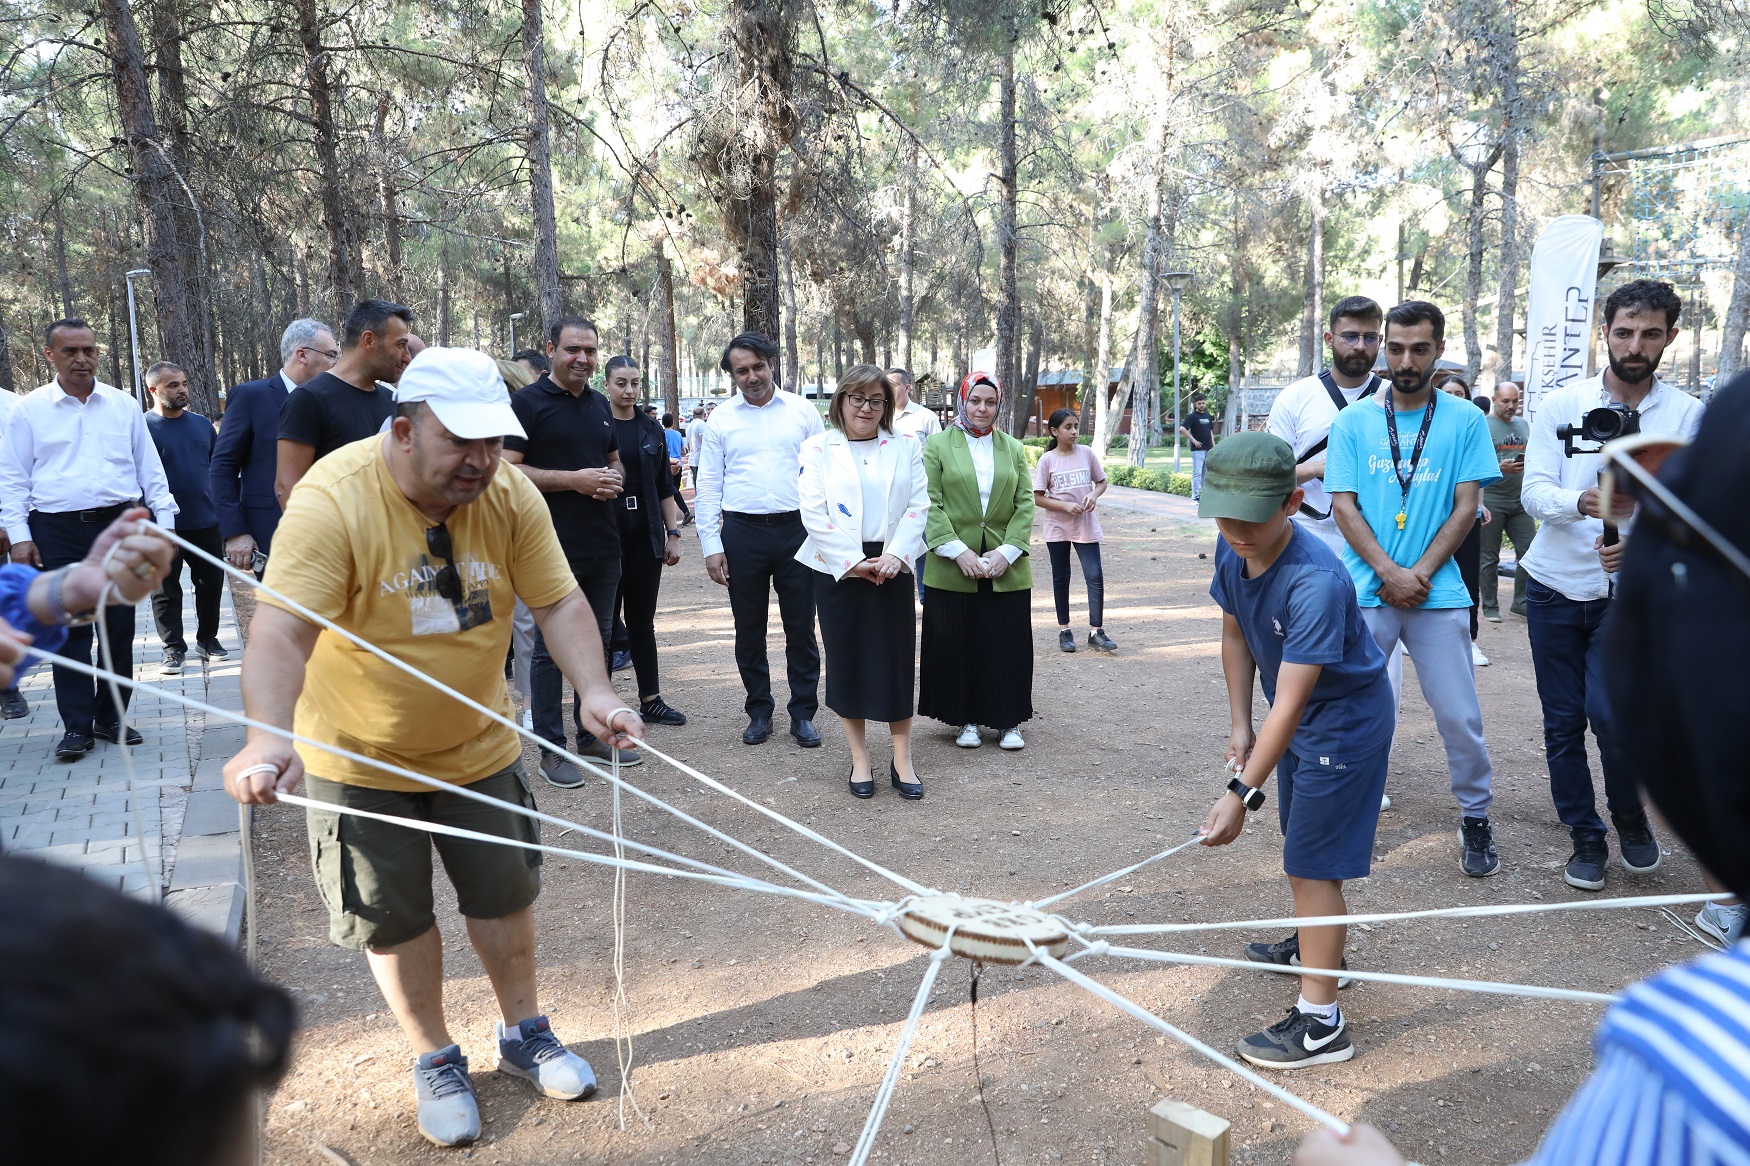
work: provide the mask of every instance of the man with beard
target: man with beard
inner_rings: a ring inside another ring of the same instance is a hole
[[[1272,405],[1267,422],[1268,431],[1286,441],[1295,453],[1297,482],[1306,494],[1295,522],[1341,556],[1346,544],[1331,511],[1331,502],[1324,483],[1327,441],[1333,419],[1345,406],[1377,392],[1383,384],[1372,372],[1379,351],[1383,312],[1377,302],[1365,296],[1350,296],[1339,301],[1331,310],[1324,340],[1332,355],[1330,368],[1295,382],[1281,392]]]
[[[275,491],[283,511],[291,490],[315,462],[347,444],[378,434],[394,411],[393,388],[415,353],[411,308],[382,300],[365,300],[356,305],[344,320],[341,354],[332,370],[312,377],[290,393],[281,408]]]
[[[187,372],[173,363],[159,361],[144,374],[154,407],[144,416],[178,508],[174,523],[177,535],[217,558],[224,555],[217,512],[211,492],[211,466],[217,435],[210,419],[189,410],[189,380]],[[182,569],[185,557],[179,548],[159,591],[152,596],[153,615],[163,648],[162,675],[180,675],[188,650],[183,628]],[[226,659],[228,652],[217,640],[224,581],[220,567],[195,557],[186,559],[195,595],[196,624],[195,651],[204,660]]]
[[[1452,791],[1461,809],[1461,868],[1471,877],[1486,877],[1500,870],[1491,832],[1492,773],[1474,679],[1468,613],[1472,600],[1452,556],[1476,518],[1482,488],[1501,477],[1484,416],[1475,408],[1434,391],[1430,383],[1444,345],[1444,316],[1434,304],[1409,300],[1386,313],[1384,343],[1391,388],[1338,415],[1331,428],[1324,483],[1333,498],[1333,513],[1348,544],[1341,556],[1354,582],[1365,622],[1388,659],[1403,646],[1415,661],[1418,680],[1444,743]],[[1332,767],[1341,768],[1346,759],[1331,757]]]
[[[1691,436],[1701,423],[1702,404],[1654,376],[1663,354],[1676,336],[1681,301],[1669,284],[1642,279],[1621,286],[1605,300],[1603,331],[1609,366],[1601,375],[1576,381],[1546,395],[1538,404],[1527,449],[1522,497],[1526,511],[1543,524],[1522,564],[1526,575],[1528,632],[1542,711],[1552,797],[1560,821],[1569,828],[1575,848],[1563,874],[1566,884],[1592,892],[1604,888],[1608,856],[1605,826],[1597,812],[1585,741],[1588,721],[1599,746],[1607,804],[1617,831],[1621,861],[1630,874],[1648,874],[1660,866],[1660,849],[1649,828],[1633,776],[1624,761],[1607,704],[1601,669],[1607,618],[1626,533],[1605,526],[1598,486],[1599,459],[1594,451],[1566,456],[1556,429],[1569,424],[1578,432],[1587,411],[1608,407],[1638,421],[1639,432]]]

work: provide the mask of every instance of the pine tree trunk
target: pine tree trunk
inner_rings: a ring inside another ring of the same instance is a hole
[[[677,353],[676,323],[672,269],[664,241],[659,238],[657,248],[657,285],[658,325],[657,348],[665,410],[680,420],[680,398]]]
[[[1100,282],[1100,301],[1094,377],[1088,388],[1096,407],[1093,446],[1098,457],[1103,460],[1107,456],[1117,419],[1117,414],[1113,407],[1109,376],[1111,357],[1111,339],[1113,284],[1110,252],[1105,257]]]
[[[1037,396],[1038,377],[1044,343],[1044,328],[1042,319],[1035,313],[1029,331],[1026,356],[1018,392],[1014,393],[1014,402],[1010,432],[1015,437],[1024,437],[1032,417]]]
[[[1321,324],[1324,293],[1326,214],[1321,183],[1321,191],[1310,199],[1310,219],[1306,268],[1304,275],[1304,294],[1298,374],[1303,377],[1312,375],[1319,363],[1322,333]]]
[[[1468,248],[1464,299],[1462,306],[1463,333],[1467,356],[1464,375],[1467,385],[1475,385],[1481,362],[1477,303],[1481,295],[1484,259],[1484,222],[1488,175],[1502,152],[1502,145],[1497,145],[1487,158],[1470,168],[1472,181],[1468,219]]]
[[[1722,325],[1721,343],[1716,390],[1746,366],[1744,359],[1744,342],[1750,319],[1750,216],[1746,216],[1738,225],[1738,248],[1733,270],[1733,285]]]
[[[786,226],[782,233],[782,251],[781,255],[784,296],[784,376],[783,387],[792,391],[800,391],[804,380],[800,364],[797,328],[797,315],[791,235],[791,230]]]
[[[73,297],[67,261],[63,211],[60,198],[57,194],[52,203],[54,231],[53,240],[56,264],[57,283],[63,318],[75,317]]]
[[[151,99],[137,25],[126,0],[98,0],[109,56],[112,64],[119,123],[134,170],[133,183],[141,208],[146,260],[153,274],[153,302],[163,351],[187,354],[180,359],[196,364],[203,349],[190,308],[199,296],[194,273],[184,267],[178,244],[176,204],[182,193],[159,146],[159,133]],[[205,393],[191,393],[195,409],[212,416],[218,410],[209,367],[199,383]]]
[[[1020,303],[1017,268],[1018,258],[1018,148],[1016,119],[1017,89],[1015,70],[1015,39],[1012,28],[1005,40],[1000,60],[1000,118],[998,234],[999,256],[997,320],[995,361],[997,374],[1007,392],[1007,407],[1011,416],[998,422],[1012,427],[1020,372]]]
[[[10,354],[9,335],[3,317],[0,317],[0,390],[16,392],[15,378]]]
[[[390,97],[385,92],[379,98],[373,129],[373,147],[379,208],[383,224],[385,259],[382,272],[388,296],[396,302],[405,302],[401,232],[397,193],[394,179],[389,142],[385,129]]]
[[[1245,291],[1245,221],[1240,193],[1236,186],[1231,197],[1231,240],[1229,301],[1224,323],[1229,352],[1226,434],[1237,431],[1244,416],[1243,370],[1246,302]]]
[[[1125,373],[1125,385],[1121,385],[1113,411],[1120,416],[1127,387],[1134,402],[1127,454],[1128,464],[1142,467],[1146,457],[1152,401],[1158,393],[1157,352],[1159,273],[1165,248],[1164,197],[1168,176],[1167,154],[1169,124],[1167,89],[1161,90],[1151,140],[1151,175],[1146,204],[1147,229],[1140,273],[1138,323]]]
[[[529,116],[527,131],[527,145],[535,239],[533,270],[541,316],[541,334],[546,336],[564,313],[561,293],[551,161],[551,152],[541,0],[522,0],[521,36],[528,89]]]
[[[334,320],[338,321],[361,296],[363,278],[358,263],[358,240],[341,172],[340,157],[340,135],[333,108],[333,87],[329,72],[328,52],[321,43],[321,27],[315,0],[294,0],[298,32],[305,58],[305,86],[309,102],[318,168],[318,185],[328,243],[328,274]],[[106,0],[117,4],[123,0]]]
[[[438,305],[437,342],[440,347],[449,347],[451,343],[452,313],[452,298],[450,282],[448,249],[446,245],[440,256],[438,271]]]
[[[1516,307],[1516,285],[1519,278],[1520,264],[1517,188],[1519,165],[1519,144],[1515,132],[1511,128],[1502,154],[1500,242],[1500,268],[1497,285],[1496,324],[1495,344],[1499,360],[1494,374],[1498,382],[1513,366]],[[1472,381],[1473,389],[1479,387]]]
[[[898,345],[895,366],[911,370],[915,306],[914,299],[915,196],[918,149],[916,138],[911,138],[908,143],[902,182],[899,306]]]
[[[738,88],[746,104],[741,114],[750,123],[741,135],[749,182],[743,199],[737,189],[730,192],[728,213],[739,220],[731,234],[741,238],[740,271],[743,296],[743,328],[776,339],[781,335],[776,174],[776,152],[790,138],[792,118],[788,93],[792,68],[792,37],[800,21],[787,0],[734,0],[729,20],[731,40],[735,47]]]

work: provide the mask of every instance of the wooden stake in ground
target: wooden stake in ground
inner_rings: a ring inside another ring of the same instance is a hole
[[[1228,1166],[1230,1125],[1228,1121],[1184,1103],[1168,1099],[1160,1101],[1150,1109],[1148,1118],[1149,1130],[1147,1166]]]

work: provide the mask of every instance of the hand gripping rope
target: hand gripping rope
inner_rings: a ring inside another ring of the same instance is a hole
[[[1092,925],[1045,912],[1064,900],[1115,881],[1183,850],[1198,840],[1194,838],[1068,891],[1028,903],[1005,903],[938,892],[906,878],[700,772],[645,742],[641,751],[905,891],[891,902],[852,898],[699,820],[621,778],[617,752],[608,770],[561,749],[286,597],[161,527],[154,527],[178,546],[285,605],[289,609],[518,734],[604,778],[613,790],[613,830],[607,833],[317,741],[238,713],[26,646],[24,653],[107,681],[119,709],[122,685],[433,788],[473,798],[612,845],[612,854],[528,842],[279,794],[277,800],[322,812],[350,814],[425,831],[527,849],[610,867],[615,871],[615,1033],[624,1083],[632,1068],[630,1032],[624,1023],[625,874],[631,871],[792,898],[864,917],[933,950],[850,1162],[863,1166],[871,1153],[939,970],[949,955],[1024,967],[1035,963],[1211,1060],[1319,1123],[1343,1132],[1348,1125],[1071,966],[1091,956],[1293,975],[1328,975],[1329,969],[1292,967],[1111,945],[1108,936],[1516,915],[1551,911],[1617,909],[1693,904],[1727,896],[1720,894],[1661,895],[1573,902],[1456,907],[1353,915],[1195,923]],[[619,795],[623,790],[802,885],[792,886],[730,871],[623,837]],[[1603,1004],[1617,998],[1606,993],[1445,977],[1347,971],[1350,978],[1400,985]],[[243,816],[250,935],[254,936],[253,874],[246,812]],[[626,1100],[642,1115],[626,1081],[623,1087],[622,1128]],[[256,766],[239,776],[279,771],[272,766]],[[627,858],[627,847],[655,861]],[[1071,941],[1081,950],[1060,955]]]

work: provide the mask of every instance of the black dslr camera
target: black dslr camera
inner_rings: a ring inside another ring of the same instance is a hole
[[[1571,425],[1560,425],[1555,433],[1562,442],[1565,456],[1572,457],[1579,453],[1597,453],[1598,449],[1576,449],[1575,441],[1589,442],[1600,449],[1606,442],[1640,433],[1640,412],[1618,401],[1586,411],[1579,429]]]

